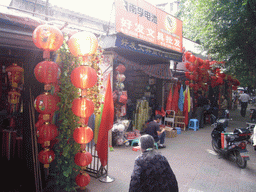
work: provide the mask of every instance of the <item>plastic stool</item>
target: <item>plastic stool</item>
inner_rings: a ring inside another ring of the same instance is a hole
[[[131,146],[133,146],[134,144],[138,144],[139,143],[139,139],[134,139],[133,141],[132,139]],[[154,144],[156,148],[157,150],[158,148],[158,144],[155,142]]]
[[[190,119],[189,123],[189,127],[187,128],[191,129],[195,129],[193,130],[195,131],[199,130],[199,123],[197,119]]]

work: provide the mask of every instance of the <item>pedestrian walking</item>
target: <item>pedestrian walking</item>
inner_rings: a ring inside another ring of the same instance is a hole
[[[140,139],[140,145],[142,152],[136,159],[133,172],[131,176],[130,186],[129,188],[129,192],[150,192],[157,191],[162,192],[160,191],[169,192],[178,192],[178,185],[175,174],[173,172],[169,164],[167,158],[162,155],[154,150],[154,139],[151,135],[145,134]]]
[[[248,103],[250,99],[250,96],[248,95],[246,90],[245,89],[244,93],[241,94],[239,98],[239,99],[241,103],[241,112],[240,112],[242,117],[245,117],[246,113],[246,108],[247,110]]]

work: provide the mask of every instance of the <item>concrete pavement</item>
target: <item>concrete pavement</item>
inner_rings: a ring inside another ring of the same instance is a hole
[[[236,164],[224,159],[219,159],[217,155],[213,150],[211,144],[211,131],[214,128],[207,124],[205,127],[196,131],[191,130],[183,131],[176,138],[166,138],[166,143],[167,148],[157,150],[160,152],[167,158],[176,176],[179,186],[179,191],[182,192],[252,192],[256,191],[256,153],[251,145],[247,146],[250,156],[246,169],[240,169]],[[136,152],[132,151],[132,147],[116,146],[113,151],[109,153],[109,176],[115,178],[115,181],[111,183],[104,183],[95,178],[91,178],[91,181],[84,191],[103,192],[123,192],[128,191],[129,187],[130,178],[133,168],[135,159],[140,153],[140,151]],[[230,111],[230,116],[233,120],[229,122],[229,126],[227,131],[231,131],[235,128],[240,127],[246,127],[246,123],[249,119],[249,107],[245,118],[240,117],[239,109]]]

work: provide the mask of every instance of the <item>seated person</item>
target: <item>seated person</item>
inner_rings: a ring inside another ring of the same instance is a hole
[[[158,144],[158,148],[165,148],[166,146],[164,144],[166,133],[165,134],[165,130],[162,126],[160,129],[159,122],[161,121],[162,117],[161,115],[156,115],[153,121],[149,122],[146,127],[145,132],[145,133],[150,135],[154,138],[155,142],[161,141],[160,142],[160,144]]]
[[[143,153],[136,158],[135,163],[134,169],[132,174],[129,188],[129,192],[149,192],[153,191],[178,192],[178,185],[175,174],[173,172],[169,164],[167,159],[162,155],[158,153],[153,149],[154,145],[154,140],[152,136],[145,134],[140,139],[140,146]]]

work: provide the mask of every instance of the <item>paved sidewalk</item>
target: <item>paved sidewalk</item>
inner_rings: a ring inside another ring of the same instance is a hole
[[[247,146],[250,156],[250,161],[249,161],[246,169],[239,169],[236,164],[224,159],[219,159],[216,153],[212,150],[211,141],[211,132],[213,128],[209,125],[207,125],[198,131],[189,130],[183,131],[176,138],[167,138],[165,143],[167,148],[157,150],[160,152],[167,158],[177,178],[180,192],[252,192],[256,191],[256,153],[251,145]],[[133,169],[135,158],[141,153],[132,151],[132,147],[119,146],[114,148],[114,151],[109,153],[109,176],[115,178],[115,181],[111,183],[104,183],[99,181],[99,179],[92,178],[90,183],[87,187],[85,191],[98,192],[126,192],[129,188],[130,177]],[[249,107],[245,118],[241,117],[240,114],[239,109],[230,111],[230,116],[233,120],[229,122],[229,126],[227,131],[231,131],[237,127],[246,127],[246,121],[249,121]]]

